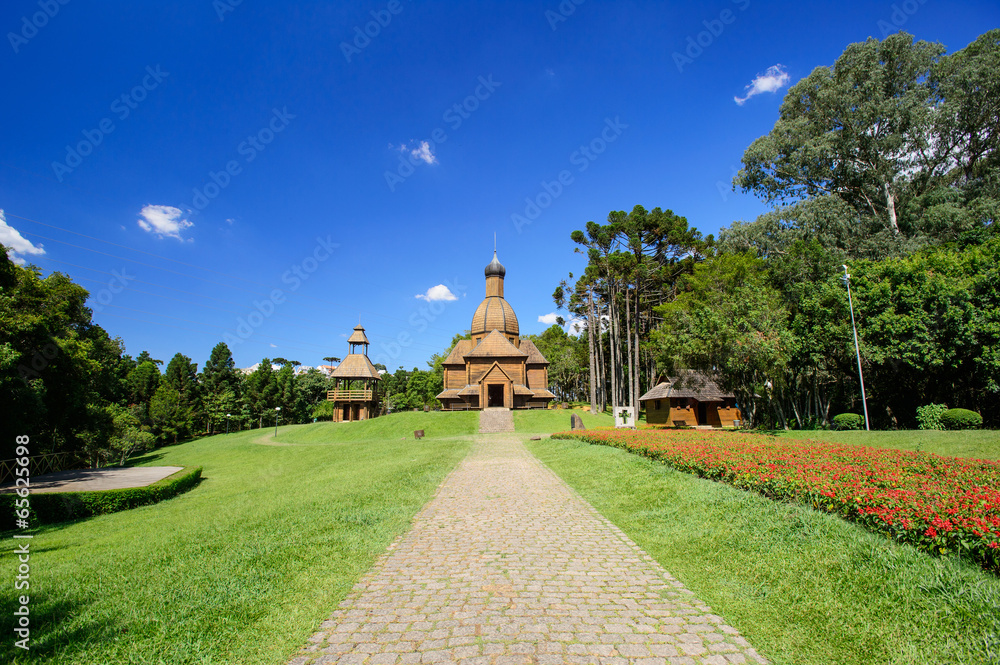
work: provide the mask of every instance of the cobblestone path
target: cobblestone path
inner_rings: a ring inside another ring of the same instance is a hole
[[[395,542],[289,665],[429,663],[455,662],[470,665],[500,665],[520,663],[638,663],[643,665],[757,663],[767,662],[736,632],[528,452],[515,435],[480,435],[471,453],[444,481],[434,498],[416,515],[412,529]]]

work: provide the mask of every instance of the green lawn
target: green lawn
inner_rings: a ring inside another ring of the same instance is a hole
[[[1000,663],[1000,580],[973,565],[949,558],[936,558],[893,543],[831,515],[800,506],[781,503],[670,469],[659,463],[615,448],[548,439],[527,443],[531,451],[725,619],[741,631],[760,652],[776,664],[891,664]]]
[[[592,414],[588,411],[577,409],[568,410],[556,409],[549,410],[518,410],[513,412],[516,431],[535,434],[547,434],[555,432],[570,430],[571,426],[570,420],[572,414],[580,415],[586,428],[591,429],[597,427],[609,427],[615,425],[612,416],[608,413]]]
[[[439,482],[467,452],[471,438],[453,435],[473,432],[476,414],[405,413],[365,422],[280,427],[276,446],[268,429],[218,436],[162,449],[142,460],[147,465],[203,466],[205,479],[190,492],[156,505],[40,529],[30,543],[31,651],[25,652],[13,646],[14,575],[17,564],[9,532],[2,540],[3,607],[0,628],[5,663],[244,663],[279,664],[295,652],[394,538],[408,528],[412,515],[429,499]],[[424,428],[429,437],[415,442],[411,431]]]
[[[919,450],[947,456],[965,457],[992,460],[1000,460],[1000,431],[992,430],[948,431],[928,430],[904,430],[898,431],[790,431],[777,433],[781,437],[795,439],[805,439],[906,450]]]

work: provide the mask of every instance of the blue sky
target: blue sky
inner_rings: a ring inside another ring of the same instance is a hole
[[[765,211],[761,201],[728,190],[744,149],[773,126],[784,91],[818,65],[831,65],[849,43],[901,29],[955,51],[1000,23],[996,2],[945,3],[940,1],[783,3],[737,0],[696,3],[564,1],[518,2],[380,2],[333,3],[206,0],[159,3],[10,0],[0,10],[0,70],[7,94],[1,107],[0,199],[2,239],[45,273],[63,271],[90,290],[94,319],[136,355],[145,349],[165,361],[180,350],[202,366],[216,342],[227,340],[240,367],[277,355],[311,365],[347,353],[346,334],[361,320],[372,339],[371,357],[391,368],[420,366],[468,325],[484,290],[483,272],[496,242],[507,271],[506,295],[518,314],[522,335],[544,331],[554,286],[583,263],[568,235],[588,222],[637,205],[673,209],[705,234]]]

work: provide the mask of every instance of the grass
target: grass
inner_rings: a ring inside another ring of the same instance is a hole
[[[662,464],[617,449],[571,441],[546,440],[528,443],[529,449],[727,621],[740,630],[762,654],[776,664],[891,664],[1000,663],[1000,580],[973,565],[952,558],[934,558],[909,547],[900,546],[831,515],[799,506],[781,503],[667,468]]]
[[[536,434],[544,434],[569,430],[571,426],[571,415],[575,414],[581,417],[585,426],[589,429],[597,427],[609,427],[615,425],[612,416],[608,413],[593,413],[577,409],[572,410],[552,409],[548,410],[518,410],[513,412],[515,427],[515,431]]]
[[[471,437],[446,435],[468,433],[474,420],[467,414],[406,413],[354,424],[319,424],[281,427],[274,446],[267,429],[217,436],[162,449],[142,459],[142,464],[204,467],[204,480],[188,493],[156,505],[39,529],[30,543],[31,651],[13,648],[13,613],[16,594],[12,584],[17,562],[9,532],[0,544],[3,580],[0,653],[13,663],[219,663],[274,664],[286,662],[397,535],[403,532],[449,470],[466,454]],[[429,437],[414,442],[412,429],[427,429]]]
[[[778,436],[791,439],[812,440],[906,450],[918,450],[948,456],[995,460],[1000,460],[1000,431],[994,430],[943,431],[935,430],[863,431],[840,431],[818,430],[816,431],[785,431],[777,432]]]

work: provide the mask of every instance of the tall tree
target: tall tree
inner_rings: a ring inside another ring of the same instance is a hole
[[[901,197],[920,193],[949,168],[948,154],[935,143],[933,130],[934,112],[942,98],[932,83],[931,70],[944,51],[943,45],[913,40],[911,35],[899,32],[880,41],[873,39],[849,45],[832,67],[819,67],[789,90],[781,106],[779,119],[769,134],[754,141],[743,156],[743,166],[733,184],[770,202],[796,200],[824,195],[837,195],[862,214],[878,218],[895,235],[900,234],[899,212]]]

